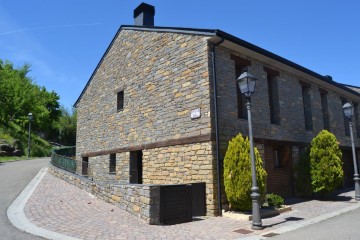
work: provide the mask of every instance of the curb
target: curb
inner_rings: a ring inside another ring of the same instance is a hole
[[[61,240],[67,239],[72,240],[78,240],[78,238],[71,237],[55,232],[45,229],[39,227],[29,221],[25,215],[24,210],[25,205],[35,190],[36,188],[43,178],[47,171],[48,167],[43,167],[38,173],[25,188],[13,202],[9,207],[7,211],[7,215],[11,223],[17,228],[22,231],[38,236],[48,239]]]
[[[242,238],[238,238],[238,239],[247,240],[258,240],[267,239],[268,237],[263,236],[272,233],[278,235],[298,229],[313,224],[332,218],[340,215],[354,210],[360,208],[360,203],[358,202],[353,205],[339,210],[322,215],[317,217],[304,220],[298,223],[293,224],[289,226],[286,226],[275,229],[267,232],[261,233],[261,235],[253,235],[246,237]]]

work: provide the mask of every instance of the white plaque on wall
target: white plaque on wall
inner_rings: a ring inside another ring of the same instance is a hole
[[[191,110],[191,119],[196,119],[201,117],[201,109],[199,108],[195,108],[197,109]]]

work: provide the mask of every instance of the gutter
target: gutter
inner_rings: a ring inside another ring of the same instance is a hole
[[[212,47],[212,65],[213,75],[212,73],[213,79],[213,96],[214,100],[215,122],[215,130],[216,146],[216,150],[217,170],[217,175],[218,195],[218,204],[219,216],[223,215],[222,214],[221,195],[221,178],[220,180],[221,173],[220,166],[221,166],[220,162],[219,151],[219,135],[218,116],[217,95],[217,89],[216,68],[215,47],[219,45],[224,42],[224,38],[223,38],[218,42],[213,44]]]

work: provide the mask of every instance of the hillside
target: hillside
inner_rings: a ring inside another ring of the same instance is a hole
[[[20,126],[13,123],[10,123],[7,127],[3,126],[0,126],[0,158],[6,155],[10,152],[17,156],[26,156],[28,151],[28,132],[25,128]],[[38,136],[34,134],[31,134],[31,152],[30,156],[35,157],[40,157],[49,156],[52,147],[49,143]]]

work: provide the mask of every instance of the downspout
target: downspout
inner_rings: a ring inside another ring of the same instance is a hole
[[[213,79],[213,96],[214,100],[215,122],[215,131],[216,151],[217,171],[218,198],[218,202],[219,216],[223,215],[222,214],[221,195],[221,181],[220,177],[221,175],[220,168],[219,147],[219,135],[218,116],[217,95],[217,88],[216,69],[215,48],[217,46],[224,42],[224,38],[223,38],[218,42],[213,44],[212,47],[212,65],[213,75],[212,73]]]

